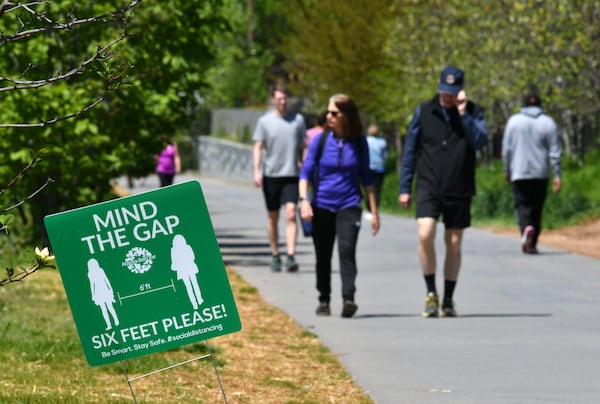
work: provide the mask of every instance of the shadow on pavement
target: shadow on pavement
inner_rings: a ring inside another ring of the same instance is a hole
[[[552,317],[552,313],[476,313],[472,314],[461,314],[456,318],[487,318],[485,317],[494,318],[515,318],[522,317],[526,318],[545,317]]]

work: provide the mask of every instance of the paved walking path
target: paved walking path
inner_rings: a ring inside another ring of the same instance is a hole
[[[416,254],[417,243],[415,220],[383,214],[380,235],[372,237],[365,222],[359,239],[357,293],[358,312],[353,319],[341,319],[341,294],[336,250],[333,263],[332,317],[317,317],[314,313],[317,303],[312,242],[300,235],[297,254],[300,269],[298,273],[272,273],[269,269],[270,255],[266,234],[266,214],[261,192],[250,185],[241,185],[199,176],[225,263],[235,269],[245,280],[254,285],[268,302],[282,309],[303,327],[318,335],[371,397],[379,404],[512,403],[600,403],[600,261],[541,245],[539,256],[523,256],[518,239],[471,228],[465,232],[461,275],[455,296],[459,318],[423,319],[420,314],[424,305],[425,289]],[[438,225],[437,250],[439,267],[443,262],[442,227]],[[158,180],[150,175],[144,185],[133,190],[156,188]],[[176,182],[188,180],[192,176],[185,174],[177,177]],[[438,272],[438,289],[442,289],[441,276]]]

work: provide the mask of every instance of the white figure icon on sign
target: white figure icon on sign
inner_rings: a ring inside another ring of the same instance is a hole
[[[99,306],[106,324],[106,330],[112,329],[111,320],[109,314],[111,315],[115,326],[119,326],[119,321],[114,306],[115,300],[112,286],[104,271],[100,266],[96,259],[93,258],[88,260],[87,267],[88,265],[88,276],[90,284],[92,299],[95,304]]]
[[[203,300],[196,275],[197,275],[199,271],[195,261],[195,255],[190,245],[188,245],[185,239],[182,235],[174,235],[171,251],[171,269],[177,273],[177,279],[183,281],[190,301],[194,310],[196,310],[203,302]]]

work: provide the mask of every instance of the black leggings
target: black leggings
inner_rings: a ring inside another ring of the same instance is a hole
[[[355,280],[357,275],[356,258],[356,248],[361,222],[361,215],[362,211],[360,207],[351,207],[337,212],[333,212],[313,206],[313,242],[316,254],[316,272],[317,282],[316,286],[319,293],[319,301],[323,303],[329,303],[331,292],[331,272],[332,268],[331,261],[336,234],[338,241],[338,250],[342,288],[342,299],[354,301],[355,290]]]
[[[167,185],[172,185],[174,180],[174,174],[172,174],[158,173],[160,183],[160,187],[169,186]]]

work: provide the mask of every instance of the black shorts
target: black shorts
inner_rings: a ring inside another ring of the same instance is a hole
[[[299,194],[298,189],[299,177],[263,177],[263,192],[267,209],[269,211],[278,211],[282,205],[288,202],[298,203],[297,202]]]
[[[416,218],[429,217],[438,220],[442,215],[444,224],[447,229],[463,229],[469,227],[471,223],[471,217],[470,210],[472,199],[471,197],[463,198],[444,198],[425,192],[417,192],[416,201]]]

